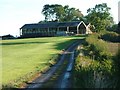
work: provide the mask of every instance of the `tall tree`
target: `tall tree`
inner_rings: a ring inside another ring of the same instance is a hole
[[[80,19],[84,16],[83,15],[79,9],[71,8],[67,5],[65,6],[64,7],[65,14],[63,20],[66,21],[71,21],[82,20]]]
[[[58,21],[62,22],[65,21],[69,21],[80,20],[83,15],[79,9],[71,8],[67,5],[65,6],[60,5],[56,4],[52,5],[46,4],[48,5],[44,5],[42,12],[45,17],[45,21]]]
[[[89,8],[87,11],[88,15],[86,17],[88,21],[89,22],[95,26],[96,33],[97,32],[99,32],[103,30],[107,30],[105,29],[110,26],[114,23],[113,20],[113,16],[112,18],[110,13],[111,12],[109,12],[111,8],[106,5],[108,4],[105,3],[100,4],[97,5],[93,8]]]
[[[119,21],[116,32],[119,34],[120,34],[120,21]]]
[[[62,13],[64,13],[64,9],[63,9],[62,5],[57,5],[59,4],[51,5],[47,4],[45,5],[44,6],[42,12],[45,17],[45,21],[53,21],[61,17]]]

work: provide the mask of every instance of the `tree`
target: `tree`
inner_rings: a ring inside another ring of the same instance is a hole
[[[80,19],[84,16],[83,15],[79,9],[71,8],[67,5],[65,6],[64,7],[65,14],[63,20],[64,21],[75,21],[82,20]]]
[[[106,29],[109,31],[111,31],[116,32],[117,30],[118,24],[114,24]]]
[[[47,4],[45,5],[44,6],[42,12],[45,17],[45,21],[52,21],[56,20],[61,17],[63,17],[60,15],[63,15],[61,14],[65,12],[63,12],[64,10],[62,5],[57,5],[59,4],[51,5]]]
[[[110,13],[111,12],[109,12],[111,8],[106,5],[108,4],[105,3],[100,4],[96,5],[94,8],[89,8],[87,11],[88,15],[86,17],[88,22],[89,22],[95,26],[95,31],[98,32],[105,30],[106,30],[106,28],[110,26],[114,23],[113,20],[113,16],[112,18]]]
[[[56,4],[52,5],[46,4],[48,5],[44,5],[42,12],[45,17],[45,21],[57,21],[61,22],[66,21],[73,21],[80,20],[83,15],[79,9],[71,8],[67,5],[65,6],[60,5]]]
[[[116,32],[119,34],[120,34],[120,21],[119,21]]]

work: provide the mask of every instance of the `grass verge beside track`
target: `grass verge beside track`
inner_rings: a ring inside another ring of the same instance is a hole
[[[76,36],[78,37],[73,36],[69,37],[70,36],[66,37],[57,37],[39,38],[35,38],[23,39],[7,40],[3,40],[1,44],[0,42],[0,45],[2,45],[2,79],[2,83],[3,85],[7,85],[11,84],[15,86],[13,87],[18,87],[18,83],[15,82],[26,82],[26,78],[25,76],[27,76],[27,78],[31,77],[33,75],[37,72],[41,72],[45,67],[49,67],[49,65],[51,61],[56,59],[58,54],[59,54],[61,50],[67,48],[70,44],[74,42],[75,39],[81,39],[85,37]],[[24,76],[25,78],[23,78]]]

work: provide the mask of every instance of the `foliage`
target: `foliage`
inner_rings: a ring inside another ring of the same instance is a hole
[[[115,74],[118,79],[117,78],[118,82],[117,87],[119,87],[120,83],[120,48],[119,48],[117,53],[114,59],[114,67],[116,68],[115,71],[116,69],[116,74]]]
[[[107,46],[107,43],[101,39],[100,40],[98,39],[99,35],[97,34],[92,34],[94,35],[90,35],[90,36],[86,38],[86,42],[88,43],[88,48],[91,53],[92,51],[92,55],[95,55],[95,59],[97,60],[101,60],[101,61],[106,59],[110,59],[111,55],[111,52],[110,54]]]
[[[111,60],[106,60],[101,62],[94,60],[92,60],[87,57],[83,57],[82,59],[78,56],[75,63],[74,70],[74,87],[77,88],[99,88],[103,87],[105,88],[112,87],[114,86],[114,82],[111,82],[112,80],[110,79],[114,77],[112,70],[113,72],[113,64]],[[109,84],[109,80],[111,80],[110,83],[111,81],[110,87]]]
[[[116,24],[113,25],[108,27],[107,30],[107,31],[111,31],[116,32],[117,30],[118,25]]]
[[[120,37],[117,33],[113,32],[107,32],[99,37],[102,37],[100,38],[106,41],[115,42],[120,42]]]
[[[83,15],[79,9],[71,8],[67,5],[65,6],[60,5],[56,4],[52,4],[52,5],[47,4],[45,5],[44,6],[42,12],[45,17],[45,21],[60,21],[58,22],[69,21],[80,20]]]
[[[112,25],[113,23],[113,17],[111,17],[110,12],[109,13],[110,9],[107,5],[106,3],[103,3],[101,4],[96,5],[94,8],[89,8],[87,11],[88,15],[86,17],[88,21],[89,22],[95,26],[96,30],[96,32],[100,32],[101,31],[106,30],[107,27]]]
[[[117,63],[115,64],[118,64],[120,70],[120,49],[119,47],[118,52],[116,55],[116,59],[115,57]]]
[[[119,21],[116,32],[119,34],[120,34],[120,23]]]
[[[107,46],[108,46],[107,42],[104,41],[100,39],[98,39],[100,36],[100,34],[92,34],[94,35],[90,35],[86,38],[86,42],[82,44],[84,45],[82,50],[84,54],[85,55],[81,57],[78,53],[77,56],[78,54],[76,61],[75,60],[74,73],[74,87],[77,88],[114,88],[118,86],[119,88],[120,81],[120,77],[119,79],[120,73],[120,67],[119,63],[120,61],[119,59],[120,53],[116,56],[115,60],[112,60],[111,54],[108,49]],[[76,50],[76,51],[80,53],[79,50]],[[80,50],[81,52],[81,49]]]
[[[63,12],[64,14],[64,9],[62,5],[57,5],[59,4],[51,5],[48,4],[44,5],[42,12],[44,16],[45,14],[45,21],[52,21],[56,20],[61,17],[63,17],[62,14]]]
[[[120,34],[120,22],[117,24],[113,24],[113,25],[108,27],[107,29],[108,31],[112,31],[117,33]]]

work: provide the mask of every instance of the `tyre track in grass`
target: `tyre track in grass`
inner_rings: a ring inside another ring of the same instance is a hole
[[[68,59],[69,62],[68,63],[66,68],[65,69],[65,70],[62,75],[61,74],[59,79],[58,77],[58,82],[56,84],[54,88],[65,89],[69,88],[73,88],[72,84],[73,86],[73,80],[72,82],[73,78],[72,74],[74,63],[75,63],[74,59],[75,61],[74,55],[75,57],[75,50],[78,46],[79,45],[85,40],[80,40],[74,44],[68,51],[70,54],[69,58]]]
[[[26,90],[29,90],[35,88],[43,88],[43,85],[46,89],[45,85],[53,76],[54,78],[55,72],[56,72],[60,70],[61,68],[65,70],[62,70],[60,74],[57,78],[53,83],[53,84],[55,84],[50,87],[49,85],[49,88],[71,88],[72,86],[72,80],[71,75],[72,77],[72,71],[74,63],[74,51],[79,44],[82,44],[80,43],[84,40],[78,40],[72,44],[68,49],[64,51],[60,58],[60,60],[58,60],[57,64],[56,64],[49,69],[49,70],[44,73],[39,77],[35,79],[31,84],[30,82],[26,88]],[[68,61],[66,65],[65,63],[66,66],[64,66],[64,69],[62,65],[63,65],[65,61],[66,58],[65,58],[69,53]]]
[[[72,71],[74,63],[74,51],[72,51],[70,55],[68,64],[66,68],[65,67],[65,72],[60,76],[62,77],[58,79],[58,83],[56,84],[55,88],[72,88],[72,77],[71,79],[72,75]]]

